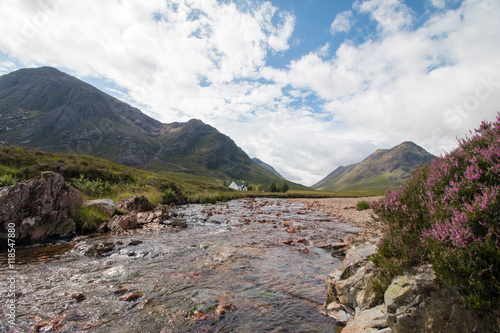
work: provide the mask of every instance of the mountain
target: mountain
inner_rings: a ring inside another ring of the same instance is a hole
[[[404,182],[404,180],[410,176],[412,170],[416,167],[430,162],[436,157],[412,142],[404,142],[399,145],[389,150],[385,149],[380,149],[375,152],[359,163],[351,165],[339,167],[319,182],[311,187],[318,190],[346,191],[349,190],[383,190],[386,188],[395,188]]]
[[[285,179],[284,177],[270,165],[257,158],[252,158],[252,160],[263,168],[267,171],[274,175],[279,177],[283,179]]]
[[[207,176],[219,179],[224,178],[244,180],[256,183],[268,183],[279,178],[265,170],[250,159],[246,153],[227,136],[199,120],[193,119],[185,123],[164,124],[146,115],[139,110],[115,98],[76,78],[50,67],[22,69],[0,77],[0,145],[14,145],[40,149],[51,152],[71,152],[95,156],[125,165],[158,172],[179,172]]]

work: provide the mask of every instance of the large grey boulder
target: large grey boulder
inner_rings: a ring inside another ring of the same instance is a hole
[[[15,239],[29,239],[66,238],[74,235],[76,227],[73,218],[75,217],[77,208],[82,204],[82,198],[80,192],[66,183],[61,175],[53,173],[45,173],[40,177],[36,177],[2,190],[0,196],[0,238],[6,238],[9,227],[13,226]]]
[[[360,312],[356,317],[355,320],[350,321],[345,327],[342,331],[346,333],[349,332],[359,332],[368,333],[393,332],[388,326],[385,313],[384,313],[382,304],[369,309]]]
[[[116,209],[112,199],[96,199],[94,200],[89,200],[83,203],[84,208],[85,207],[94,207],[98,209],[109,218],[115,214]]]

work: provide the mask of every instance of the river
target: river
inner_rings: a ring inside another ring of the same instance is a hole
[[[214,205],[194,205],[180,206],[174,209],[176,227],[166,225],[152,230],[138,229],[119,235],[108,234],[79,237],[69,242],[36,244],[16,249],[16,327],[11,327],[11,332],[215,332],[334,332],[334,320],[322,314],[321,309],[326,299],[325,282],[327,275],[340,265],[340,261],[331,256],[328,247],[350,233],[359,232],[359,228],[320,212],[307,210],[298,202],[276,199],[242,199]],[[6,253],[1,253],[0,288],[5,292],[7,284]],[[8,330],[4,320],[0,325],[0,329]],[[2,304],[1,314],[4,319],[6,310]]]

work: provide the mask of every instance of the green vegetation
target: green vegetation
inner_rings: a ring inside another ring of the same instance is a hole
[[[13,184],[18,181],[24,181],[48,171],[61,174],[69,184],[80,190],[85,200],[107,197],[116,201],[134,195],[144,195],[153,205],[161,204],[212,203],[247,197],[303,198],[352,197],[381,195],[380,191],[357,191],[341,192],[319,191],[311,190],[304,186],[297,189],[294,185],[284,181],[277,182],[273,181],[268,185],[261,184],[251,187],[250,191],[241,192],[230,189],[223,185],[223,181],[216,182],[213,178],[185,173],[173,173],[157,174],[120,165],[101,159],[89,156],[74,154],[51,153],[26,148],[12,147],[0,147],[0,186],[5,186]],[[96,226],[82,226],[80,227],[90,230]]]
[[[93,233],[97,232],[98,228],[101,224],[109,219],[99,208],[95,207],[83,207],[83,206],[78,209],[77,214],[75,218],[76,229],[79,234]]]
[[[338,168],[312,187],[315,189],[339,191],[364,191],[368,190],[375,191],[385,191],[386,188],[394,189],[401,185],[410,175],[411,171],[416,167],[432,161],[435,157],[420,147],[410,142],[404,142],[390,150],[380,149],[375,152],[359,163]]]
[[[184,182],[179,180],[120,165],[98,158],[82,155],[72,154],[50,153],[37,150],[15,147],[0,147],[0,178],[5,179],[14,179],[20,181],[27,180],[48,171],[59,173],[73,186],[81,191],[85,200],[106,197],[111,198],[115,201],[133,195],[145,195],[154,205],[162,202],[163,193],[169,189],[174,193],[174,199],[170,198],[170,202],[183,203],[187,201],[183,194]],[[195,182],[192,187],[200,189],[207,185],[201,182]]]
[[[275,193],[279,192],[284,193],[288,192],[290,189],[290,187],[287,181],[278,182],[278,183],[273,180],[270,184],[263,184],[261,183],[257,185],[249,185],[248,188],[249,190],[259,192],[266,192]]]
[[[384,199],[371,205],[385,224],[385,233],[378,251],[373,259],[379,271],[379,284],[382,291],[392,276],[410,271],[423,264],[432,263],[437,276],[442,283],[457,286],[462,295],[463,302],[470,308],[479,309],[500,309],[500,225],[499,221],[500,203],[500,114],[495,124],[483,122],[472,137],[460,141],[457,149],[414,171],[410,179],[399,188],[393,191],[388,191]]]
[[[359,212],[360,211],[370,209],[370,206],[368,202],[364,200],[361,201],[356,204],[356,207]]]

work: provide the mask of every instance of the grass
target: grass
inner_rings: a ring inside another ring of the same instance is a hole
[[[76,229],[77,233],[82,234],[93,233],[97,232],[98,228],[101,224],[109,219],[107,215],[102,212],[99,208],[95,207],[82,207],[84,206],[78,208],[77,213],[75,219]]]
[[[171,172],[159,174],[120,165],[99,158],[83,155],[45,152],[38,150],[15,147],[0,147],[0,186],[12,185],[17,182],[29,179],[49,171],[61,174],[69,184],[79,189],[85,200],[107,197],[115,201],[135,195],[144,195],[154,206],[159,204],[212,203],[247,197],[296,198],[356,197],[381,195],[380,191],[317,191],[304,187],[297,189],[291,184],[291,190],[284,193],[273,193],[249,191],[241,192],[222,186],[223,180],[217,180],[204,176]]]

